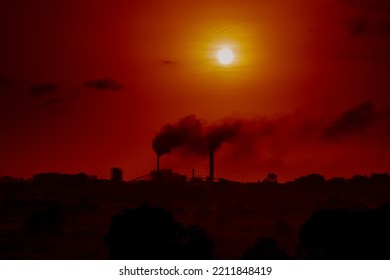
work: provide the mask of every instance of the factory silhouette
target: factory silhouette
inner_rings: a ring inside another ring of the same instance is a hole
[[[158,132],[152,142],[152,147],[156,155],[156,167],[148,174],[126,181],[121,167],[111,167],[109,180],[86,174],[39,173],[27,180],[5,176],[0,178],[0,259],[390,259],[390,200],[390,177],[388,173],[373,174],[369,176],[357,175],[350,178],[335,177],[327,179],[319,174],[309,174],[284,183],[278,182],[277,174],[271,172],[262,180],[255,182],[237,182],[216,176],[215,164],[218,171],[218,160],[213,156],[225,143],[234,140],[240,132],[242,122],[233,120],[207,126],[193,116],[188,116],[173,124],[167,124]],[[206,176],[195,176],[195,169],[189,177],[162,167],[161,160],[173,150],[179,148],[188,150],[197,155],[208,158],[209,172]]]
[[[196,154],[209,155],[209,175],[207,180],[212,184],[214,181],[214,154],[221,146],[225,142],[237,135],[241,126],[240,121],[236,120],[230,121],[226,121],[222,123],[210,125],[205,125],[201,120],[196,118],[194,115],[190,115],[181,119],[176,123],[165,125],[156,136],[153,140],[152,146],[157,156],[157,176],[160,176],[160,157],[171,152],[174,148],[184,147]]]

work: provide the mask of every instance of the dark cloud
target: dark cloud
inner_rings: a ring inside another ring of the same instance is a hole
[[[328,126],[324,130],[323,134],[326,139],[334,139],[348,135],[358,134],[365,131],[369,126],[373,125],[376,117],[374,113],[374,107],[372,102],[365,102],[354,108],[348,110],[344,112]]]
[[[32,95],[36,97],[56,92],[62,87],[61,85],[50,83],[45,83],[47,84],[43,84],[35,85],[31,86],[30,91]]]
[[[390,1],[386,0],[344,0],[344,1],[348,6],[358,8],[366,12],[369,12],[382,11],[390,13]]]
[[[162,60],[162,62],[161,60],[162,64],[167,65],[171,65],[176,64],[176,62],[171,60]]]
[[[4,77],[1,77],[0,75],[0,87],[7,87],[12,86],[13,82],[8,79]]]
[[[85,87],[89,87],[101,90],[109,90],[118,91],[123,90],[124,87],[120,83],[113,79],[109,78],[104,78],[106,79],[100,79],[92,80],[88,81],[83,84]]]
[[[363,34],[369,32],[370,27],[368,22],[366,18],[360,17],[362,18],[356,17],[349,22],[349,30],[351,34],[351,35],[355,36]]]
[[[349,10],[349,18],[347,21],[348,27],[350,34],[355,36],[358,35],[375,34],[386,35],[390,35],[390,1],[386,0],[343,0]]]

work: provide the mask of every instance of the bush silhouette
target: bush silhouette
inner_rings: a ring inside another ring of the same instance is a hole
[[[201,227],[197,226],[189,226],[185,228],[184,235],[182,238],[182,250],[181,248],[182,255],[182,259],[191,259],[195,260],[208,259],[212,259],[213,257],[212,253],[214,245],[213,241],[211,239],[207,234]]]
[[[36,232],[51,231],[57,230],[59,225],[64,221],[62,213],[60,209],[48,209],[44,211],[37,211],[33,212],[25,219],[24,224],[26,229],[32,232]]]
[[[338,209],[322,210],[315,213],[308,219],[302,227],[299,234],[300,241],[299,252],[302,257],[309,259],[390,259],[390,207],[387,203],[378,208],[366,211],[352,212]]]
[[[169,212],[160,208],[154,208],[144,204],[134,209],[126,209],[124,213],[115,216],[105,237],[105,241],[110,248],[109,259],[209,259],[212,255],[213,243],[202,229],[194,226],[186,228],[181,224],[175,221]]]
[[[322,175],[318,174],[308,174],[310,175],[302,176],[294,180],[294,183],[300,186],[307,187],[314,187],[323,186],[325,183],[326,182],[324,177]]]
[[[278,183],[277,176],[276,174],[271,172],[272,173],[268,173],[266,177],[263,181],[265,183],[273,184],[277,184]]]
[[[257,238],[253,246],[247,249],[243,255],[242,259],[251,260],[281,260],[292,259],[286,252],[284,248],[278,246],[275,240],[271,238],[262,236]]]

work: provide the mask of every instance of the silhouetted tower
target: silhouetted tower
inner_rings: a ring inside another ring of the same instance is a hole
[[[122,182],[123,180],[123,170],[121,168],[117,168],[113,167],[115,168],[111,168],[111,172],[110,173],[111,177],[111,181],[116,182]]]

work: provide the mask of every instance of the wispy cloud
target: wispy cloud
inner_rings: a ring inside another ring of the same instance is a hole
[[[39,96],[45,95],[46,94],[50,94],[54,92],[57,92],[63,86],[56,84],[51,83],[47,83],[45,84],[40,84],[31,86],[30,91],[31,95],[36,97]]]
[[[100,79],[92,80],[85,82],[83,85],[86,87],[94,88],[100,90],[106,90],[119,91],[124,89],[124,86],[117,81],[111,78],[103,78],[105,79]]]
[[[173,65],[177,63],[178,62],[171,60],[165,59],[160,62],[164,65]]]

